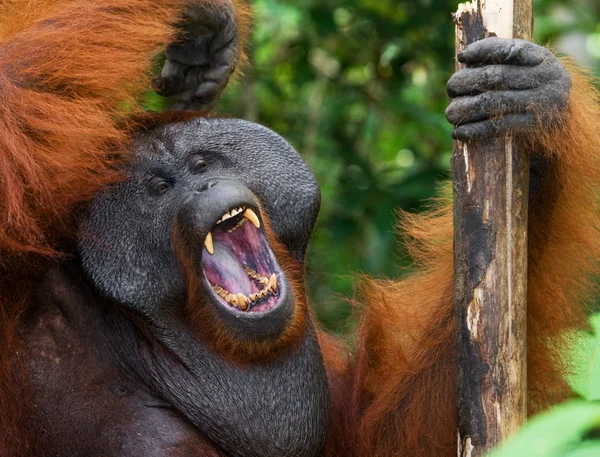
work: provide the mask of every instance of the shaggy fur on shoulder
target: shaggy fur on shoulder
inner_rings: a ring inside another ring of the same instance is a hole
[[[153,124],[140,106],[142,97],[150,88],[151,70],[155,59],[177,36],[177,25],[187,1],[183,0],[0,0],[0,350],[0,456],[33,455],[22,437],[24,400],[20,394],[14,363],[18,353],[18,327],[29,289],[38,282],[45,261],[60,254],[57,244],[73,235],[75,209],[90,199],[94,193],[118,179],[115,164],[127,159],[127,147],[132,131]],[[234,0],[241,43],[245,42],[249,27],[249,8],[240,0]],[[227,4],[229,0],[201,0],[214,5]],[[242,53],[238,67],[243,65],[246,59]]]
[[[371,457],[409,456],[414,457],[455,456],[457,443],[457,417],[455,401],[455,346],[453,294],[453,220],[451,193],[447,188],[448,197],[440,199],[429,212],[417,215],[403,214],[400,229],[405,235],[416,270],[400,281],[363,279],[360,289],[363,301],[357,351],[352,362],[337,371],[338,383],[352,387],[333,390],[339,397],[334,401],[335,443],[331,443],[327,455]],[[586,326],[586,306],[596,291],[595,281],[600,257],[600,209],[598,203],[600,179],[600,97],[589,76],[569,65],[574,82],[567,117],[552,131],[529,142],[529,150],[541,152],[552,159],[552,170],[543,180],[539,196],[531,206],[529,221],[528,322],[528,389],[529,413],[534,414],[569,397],[571,393],[563,378],[569,370],[561,356],[566,353],[567,342],[560,336],[565,329]]]

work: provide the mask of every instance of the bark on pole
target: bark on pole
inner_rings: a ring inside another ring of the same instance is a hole
[[[475,457],[483,455],[517,430],[526,419],[527,407],[526,324],[527,270],[527,230],[529,163],[527,152],[520,150],[511,138],[489,138],[465,143],[456,140],[452,161],[454,200],[454,254],[455,286],[454,297],[458,347],[457,394],[458,416],[458,456]],[[477,0],[460,6],[455,16],[457,52],[473,41],[489,36],[531,39],[532,23],[532,0]]]

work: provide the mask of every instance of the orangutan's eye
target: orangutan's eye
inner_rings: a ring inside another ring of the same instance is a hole
[[[165,194],[172,186],[172,184],[163,178],[159,177],[155,177],[150,180],[148,186],[148,190],[151,195],[156,196],[161,196]]]
[[[190,165],[190,172],[193,174],[199,174],[203,172],[204,172],[208,165],[201,157],[196,157],[191,160]]]

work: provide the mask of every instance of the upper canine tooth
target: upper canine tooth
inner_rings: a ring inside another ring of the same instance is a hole
[[[252,209],[248,208],[249,209],[246,209],[244,213],[244,217],[252,222],[252,223],[256,228],[260,228],[260,222],[257,216]]]
[[[211,232],[208,232],[204,242],[204,245],[209,254],[212,255],[214,254],[214,250],[212,234]]]
[[[272,291],[275,292],[277,292],[277,279],[275,274],[273,273],[269,278],[267,287]]]

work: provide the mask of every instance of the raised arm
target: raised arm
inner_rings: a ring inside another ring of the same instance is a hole
[[[151,69],[160,53],[167,47],[167,58],[162,74],[155,84],[161,91],[179,98],[180,108],[193,109],[210,107],[242,57],[240,51],[247,22],[246,8],[240,1],[220,0],[31,0],[26,2],[8,1],[0,4],[0,135],[0,247],[3,258],[30,252],[51,252],[56,237],[62,235],[68,225],[67,218],[74,206],[117,177],[110,170],[113,161],[127,143],[126,118],[140,111],[140,99],[150,87]]]

